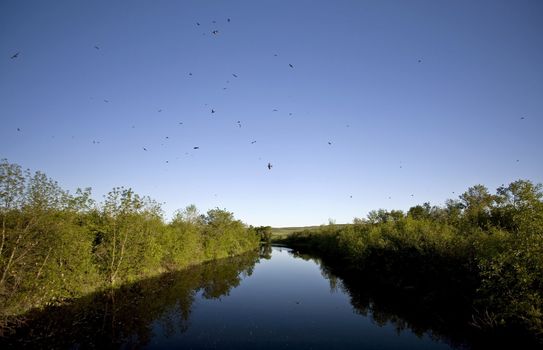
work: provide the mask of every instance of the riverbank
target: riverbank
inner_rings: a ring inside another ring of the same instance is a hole
[[[99,204],[92,199],[90,188],[77,190],[75,195],[61,188],[56,182],[40,172],[25,171],[19,166],[3,160],[0,164],[0,217],[2,234],[0,246],[0,333],[6,331],[5,326],[17,316],[21,316],[31,309],[55,305],[99,291],[204,262],[237,255],[258,248],[260,239],[255,230],[234,218],[233,213],[218,208],[201,215],[193,204],[177,212],[171,221],[166,222],[160,204],[151,198],[139,195],[129,188],[117,187],[111,190]]]
[[[529,344],[541,344],[543,333],[543,211],[541,188],[526,181],[517,181],[491,195],[482,186],[471,188],[456,201],[449,201],[446,207],[431,207],[427,204],[411,208],[408,213],[382,210],[370,213],[367,219],[357,219],[354,224],[341,226],[330,225],[291,234],[275,241],[299,250],[317,254],[348,274],[390,290],[422,297],[420,305],[434,311],[444,307],[442,314],[456,323],[462,323],[469,332],[492,334],[496,336],[507,334],[517,339],[531,339]]]

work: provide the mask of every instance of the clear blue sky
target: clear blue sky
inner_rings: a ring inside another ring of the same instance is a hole
[[[404,209],[427,200],[436,205],[479,182],[491,188],[522,178],[543,183],[543,1],[525,1],[149,1],[38,1],[4,0],[0,2],[0,156],[29,169],[44,171],[68,190],[91,186],[97,200],[115,186],[124,186],[162,202],[167,215],[194,202],[202,212],[214,207],[227,208],[247,224],[280,226],[320,224],[333,217],[339,224],[366,215],[371,208]]]

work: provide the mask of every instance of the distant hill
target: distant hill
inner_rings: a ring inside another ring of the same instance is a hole
[[[322,226],[326,226],[324,225],[319,225],[317,226],[313,226],[291,227],[273,227],[272,230],[272,236],[276,239],[285,237],[295,232],[297,232],[307,230],[315,230]],[[336,226],[343,226],[346,224],[336,224]]]

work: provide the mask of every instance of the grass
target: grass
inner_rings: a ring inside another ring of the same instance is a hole
[[[312,226],[290,227],[280,227],[272,228],[272,240],[280,240],[285,238],[297,232],[310,231],[314,232],[319,230],[320,227],[326,225],[320,225],[318,226]],[[347,224],[338,224],[334,226],[344,226]]]

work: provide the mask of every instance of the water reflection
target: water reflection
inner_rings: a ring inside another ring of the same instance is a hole
[[[180,272],[172,273],[124,286],[114,291],[92,295],[62,307],[53,307],[29,315],[31,320],[13,336],[0,340],[0,348],[26,346],[37,348],[170,348],[174,347],[239,349],[250,348],[311,348],[315,349],[346,348],[394,349],[399,348],[441,349],[478,347],[460,321],[460,312],[454,312],[454,301],[445,306],[437,297],[415,290],[398,291],[385,288],[372,280],[370,276],[361,276],[341,270],[331,262],[282,247],[261,246],[260,251],[228,259],[208,263]]]
[[[253,252],[247,254],[196,266],[180,272],[170,273],[123,286],[116,290],[103,293],[98,293],[79,299],[72,304],[60,307],[50,307],[40,312],[34,312],[29,315],[29,321],[12,336],[2,339],[0,343],[2,348],[28,346],[35,348],[103,348],[118,347],[129,348],[145,346],[155,336],[153,326],[157,322],[166,333],[184,332],[189,328],[191,311],[195,298],[214,299],[227,295],[231,289],[237,287],[243,278],[250,276],[259,257],[257,253]]]

